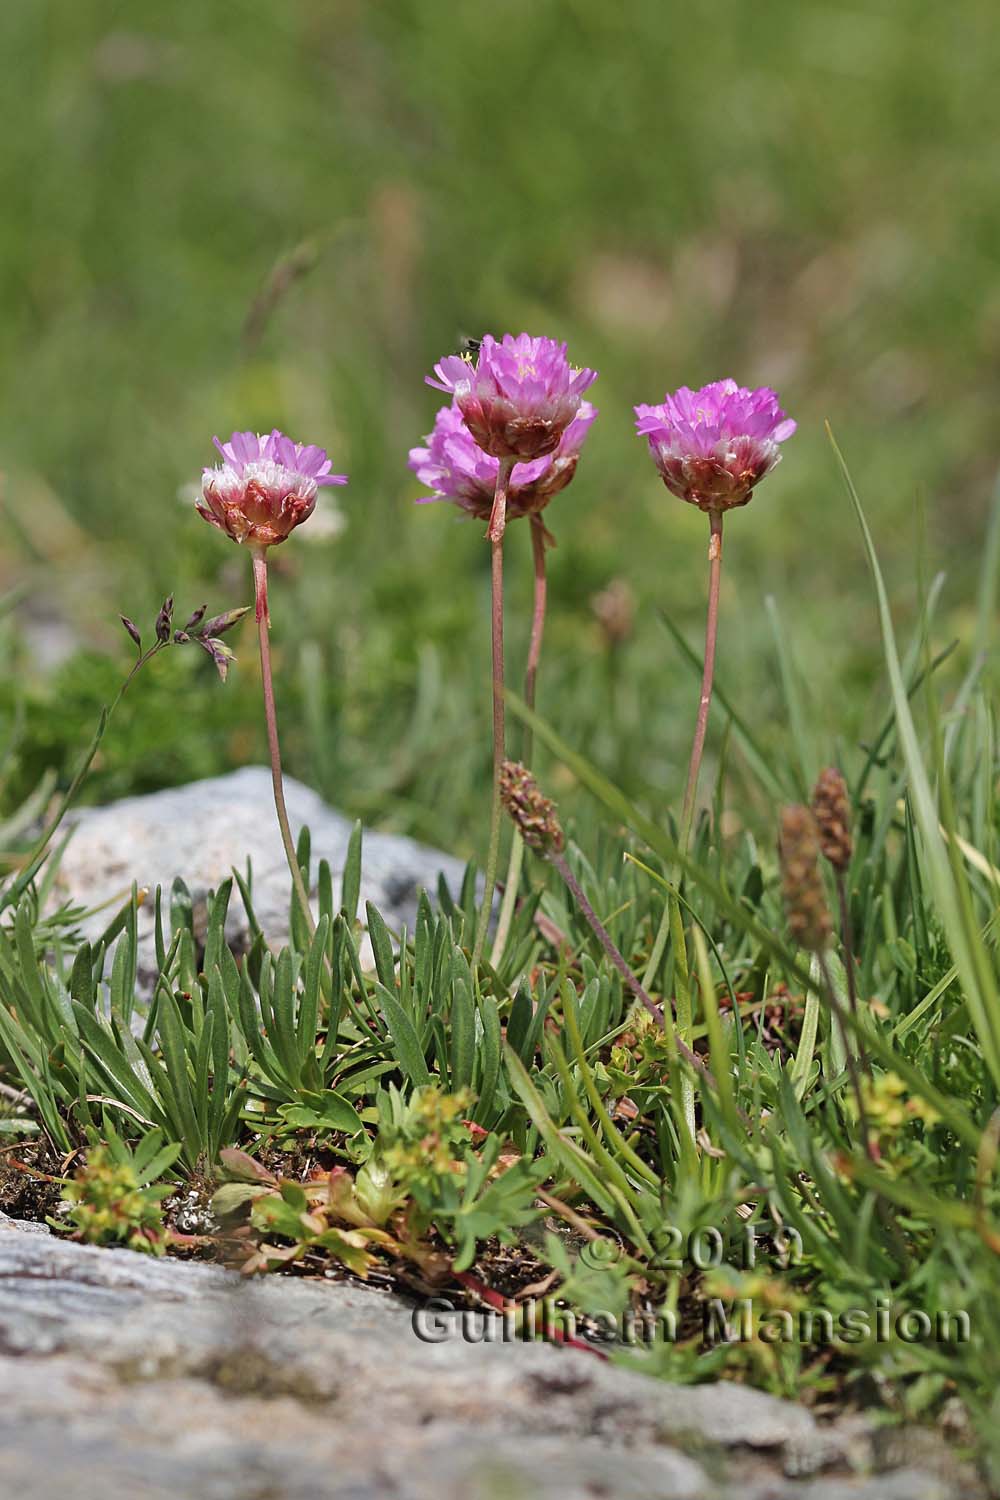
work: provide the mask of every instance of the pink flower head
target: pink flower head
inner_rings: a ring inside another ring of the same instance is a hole
[[[483,336],[475,362],[464,356],[447,356],[435,368],[435,378],[427,377],[427,383],[453,397],[474,439],[492,457],[529,461],[553,453],[580,408],[582,394],[598,376],[594,370],[571,368],[566,355],[566,344],[522,333],[516,337],[507,333],[499,343],[490,335]]]
[[[239,543],[246,542],[259,549],[280,543],[313,512],[319,486],[347,484],[347,476],[330,474],[332,465],[324,450],[316,446],[297,444],[276,429],[266,436],[248,432],[234,432],[228,444],[213,438],[223,464],[203,470],[202,493],[205,505],[195,505],[201,517]]]
[[[685,386],[666,396],[662,405],[642,405],[635,407],[637,433],[648,438],[651,454],[669,491],[706,511],[722,511],[747,504],[755,485],[781,460],[779,445],[795,431],[797,425],[782,412],[775,391],[766,387],[750,391],[727,378],[693,392]]]
[[[448,499],[468,514],[486,520],[491,515],[500,460],[485,453],[472,436],[456,402],[437,411],[433,432],[425,439],[427,446],[410,449],[409,466],[433,493],[417,503]],[[573,478],[581,448],[597,411],[588,401],[581,402],[576,416],[562,434],[555,452],[514,466],[509,487],[506,514],[509,520],[540,512]]]

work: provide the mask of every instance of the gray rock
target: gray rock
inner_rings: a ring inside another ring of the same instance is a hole
[[[176,1500],[180,1495],[216,1500],[310,1500],[317,1495],[343,1500],[579,1500],[606,1495],[629,1500],[963,1500],[979,1493],[970,1477],[910,1467],[869,1477],[847,1471],[835,1427],[822,1429],[798,1407],[725,1383],[688,1390],[601,1362],[585,1353],[536,1344],[423,1343],[414,1335],[412,1309],[396,1295],[340,1282],[281,1277],[248,1281],[214,1267],[84,1247],[0,1225],[0,1491],[36,1500],[65,1492],[81,1500]],[[800,1482],[784,1473],[786,1456],[809,1442],[820,1446],[829,1472]]]
[[[237,869],[244,875],[248,859],[252,869],[252,898],[257,919],[274,948],[287,942],[290,880],[274,812],[270,771],[265,767],[248,767],[223,776],[73,814],[74,832],[60,864],[56,896],[87,907],[110,906],[81,924],[85,938],[95,940],[106,927],[115,906],[125,902],[133,881],[151,893],[139,914],[140,983],[147,991],[155,976],[153,933],[153,892],[161,885],[166,902],[174,877],[181,876],[197,903]],[[457,896],[464,871],[459,861],[405,837],[375,832],[364,835],[360,915],[370,899],[393,931],[414,927],[419,890],[425,887],[433,897],[440,873]],[[286,778],[286,802],[294,836],[303,825],[310,828],[314,869],[326,858],[338,891],[352,824],[303,784]],[[239,892],[235,888],[227,925],[227,937],[237,951],[248,943],[248,924]],[[362,961],[371,961],[367,945]]]

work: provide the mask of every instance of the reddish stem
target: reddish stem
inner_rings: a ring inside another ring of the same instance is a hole
[[[529,708],[534,708],[537,676],[544,631],[547,599],[547,582],[545,557],[548,534],[540,515],[534,514],[530,521],[534,570],[534,591],[532,623],[525,679],[525,700]],[[525,729],[524,764],[530,765],[532,733],[529,727]]]
[[[705,741],[713,687],[717,637],[722,559],[723,512],[713,509],[710,513],[710,538],[709,551],[710,573],[703,672],[700,701],[683,805],[680,845],[682,852],[686,851],[694,815],[698,781]]]
[[[253,552],[253,569],[263,693],[275,807],[282,840],[295,892],[310,935],[315,933],[315,925],[290,826],[285,802],[273,686],[269,639],[270,619],[268,601],[266,551],[262,549]]]
[[[503,630],[503,538],[506,522],[506,506],[509,483],[515,459],[501,459],[498,468],[493,506],[487,536],[491,543],[491,597],[493,748],[493,790],[489,844],[485,869],[483,902],[477,927],[473,952],[473,971],[480,961],[492,911],[496,881],[502,812],[500,796],[500,772],[505,756],[504,647]]]
[[[549,852],[547,857],[565,883],[580,912],[594,933],[610,961],[620,974],[626,986],[663,1030],[673,1041],[678,1053],[701,1078],[711,1085],[715,1085],[715,1079],[700,1057],[678,1036],[671,1017],[669,1023],[663,1009],[654,1002],[634,973],[595,912],[562,853]],[[737,1106],[737,1112],[742,1120],[747,1121],[746,1115]]]
[[[554,543],[540,516],[535,514],[530,519],[534,567],[534,596],[531,631],[525,681],[524,697],[529,709],[535,707],[536,684],[545,622],[547,587],[545,556],[546,546]],[[491,955],[491,962],[494,967],[500,962],[506,945],[516,905],[523,860],[523,844],[516,830],[511,846],[504,892]],[[533,738],[530,726],[524,727],[523,764],[530,766]]]

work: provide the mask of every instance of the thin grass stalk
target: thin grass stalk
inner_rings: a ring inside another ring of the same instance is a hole
[[[839,869],[835,874],[835,878],[840,916],[840,927],[850,1008],[853,1015],[857,1017],[858,1009],[857,984],[856,980],[853,933],[845,875]]]
[[[879,1159],[872,1141],[867,1111],[865,1106],[861,1078],[849,1037],[848,1025],[845,1012],[836,991],[835,984],[826,953],[821,950],[816,953],[831,1012],[840,1031],[844,1050],[846,1067],[858,1110],[859,1127],[865,1154],[874,1162]]]

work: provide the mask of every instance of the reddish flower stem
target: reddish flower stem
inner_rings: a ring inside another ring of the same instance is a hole
[[[666,1024],[663,1009],[653,1001],[632,971],[593,909],[564,856],[560,853],[552,852],[547,856],[566,885],[577,907],[594,933],[612,964],[619,972],[627,987],[640,1002],[660,1027],[666,1029]]]
[[[679,1054],[705,1083],[715,1087],[715,1080],[709,1068],[678,1034],[672,1018],[668,1019],[663,1009],[653,1001],[628,964],[594,911],[565,858],[561,853],[550,851],[546,857],[559,873],[578,908],[597,938],[613,966],[617,969],[630,992],[636,997],[669,1038]],[[749,1119],[737,1105],[736,1111],[741,1120],[749,1126]]]
[[[493,742],[493,789],[489,843],[485,871],[483,900],[474,942],[472,966],[474,971],[481,959],[492,910],[498,862],[502,811],[500,796],[500,772],[505,756],[504,648],[503,631],[503,539],[506,522],[506,508],[508,487],[515,459],[500,459],[497,475],[493,508],[487,533],[491,546],[491,595]]]
[[[268,602],[266,550],[260,549],[253,552],[253,567],[263,694],[276,814],[293,885],[308,931],[314,935],[315,925],[290,826],[285,802],[273,686],[269,639],[270,620]]]
[[[534,710],[537,676],[544,631],[547,596],[547,580],[545,556],[547,541],[552,541],[539,514],[533,514],[530,519],[534,569],[534,593],[532,621],[524,689],[525,703]],[[503,899],[491,954],[491,962],[495,967],[503,955],[514,913],[523,862],[524,844],[519,832],[515,829],[511,848]],[[522,762],[526,767],[530,767],[533,739],[531,728],[525,725]]]
[[[530,520],[534,570],[534,593],[532,623],[525,680],[525,700],[530,708],[534,709],[537,676],[543,637],[547,602],[546,545],[547,531],[540,515],[534,514]],[[532,730],[526,726],[524,733],[523,763],[529,767],[532,747]]]
[[[710,534],[709,555],[710,571],[703,672],[700,701],[689,765],[682,815],[680,847],[686,853],[695,811],[698,782],[706,735],[713,688],[717,638],[722,559],[723,513],[713,509],[710,513]]]
[[[710,570],[702,685],[682,812],[679,848],[686,855],[693,822],[700,769],[705,741],[713,687],[717,637],[722,558],[723,512],[712,510],[710,514],[710,533],[709,556]],[[672,920],[679,931],[683,930],[674,898],[669,895],[644,974],[644,984],[651,985],[660,965]]]

